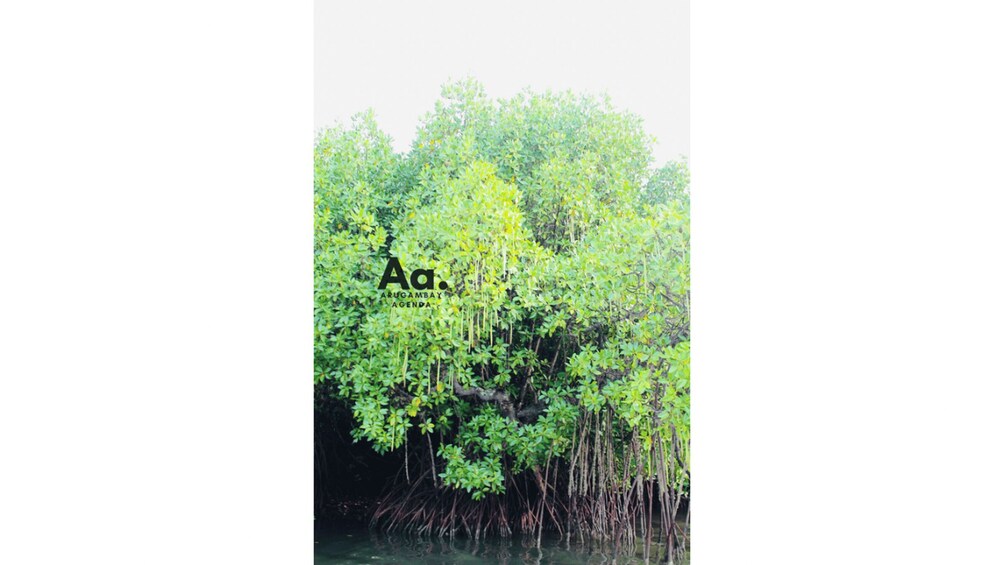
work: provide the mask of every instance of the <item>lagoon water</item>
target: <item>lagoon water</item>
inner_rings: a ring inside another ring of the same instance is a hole
[[[535,538],[516,535],[509,539],[493,536],[476,540],[459,536],[452,540],[445,538],[417,538],[409,536],[385,534],[370,530],[360,525],[351,524],[316,528],[315,533],[315,565],[354,564],[476,564],[480,563],[497,564],[644,564],[639,546],[637,556],[623,555],[615,556],[609,548],[593,547],[573,540],[567,542],[556,535],[544,536],[538,549]],[[652,545],[653,556],[664,553],[664,547]],[[682,560],[678,559],[674,563],[690,563],[685,555]],[[654,556],[650,563],[658,563]]]

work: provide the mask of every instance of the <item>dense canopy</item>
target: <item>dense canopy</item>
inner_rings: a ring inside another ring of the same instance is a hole
[[[602,496],[620,496],[632,504],[647,485],[663,512],[674,512],[689,483],[689,171],[683,162],[652,166],[651,143],[638,117],[615,109],[609,100],[566,93],[522,93],[507,100],[491,100],[477,82],[466,80],[446,85],[434,110],[425,117],[407,154],[396,154],[371,113],[358,114],[350,124],[320,132],[315,143],[315,387],[319,397],[334,398],[352,409],[354,437],[381,453],[406,451],[407,481],[425,481],[434,493],[467,492],[472,501],[503,497],[524,476],[553,504],[531,527],[602,529],[596,509]],[[398,259],[406,275],[423,268],[448,287],[422,291],[392,285],[379,290],[390,256]]]

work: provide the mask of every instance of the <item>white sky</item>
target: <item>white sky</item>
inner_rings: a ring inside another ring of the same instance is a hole
[[[579,1],[434,1],[316,1],[315,9],[315,127],[324,127],[370,107],[375,110],[380,127],[393,137],[396,150],[406,151],[423,114],[432,109],[442,84],[450,79],[469,75],[481,81],[492,98],[511,96],[525,87],[610,94],[616,106],[642,116],[646,131],[658,138],[654,150],[657,164],[689,153],[689,0],[610,2],[596,5]]]

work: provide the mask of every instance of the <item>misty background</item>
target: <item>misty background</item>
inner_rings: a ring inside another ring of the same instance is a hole
[[[609,94],[616,107],[642,116],[646,132],[656,137],[653,153],[656,165],[689,155],[689,43],[689,0],[605,3],[600,6],[581,2],[530,2],[482,3],[443,0],[434,2],[379,1],[351,3],[315,2],[314,121],[316,130],[346,121],[354,114],[372,107],[382,130],[391,135],[396,152],[406,152],[423,115],[432,110],[443,83],[470,75],[482,83],[491,98],[507,98],[528,87],[535,91],[570,89],[576,93]]]

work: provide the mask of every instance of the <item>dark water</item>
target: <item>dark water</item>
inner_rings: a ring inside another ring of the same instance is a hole
[[[473,564],[477,563],[518,564],[524,563],[549,564],[640,564],[645,562],[639,546],[636,556],[622,554],[615,556],[609,548],[587,546],[576,541],[567,542],[554,535],[543,537],[539,549],[534,538],[519,535],[508,539],[498,537],[476,540],[458,536],[454,539],[422,538],[377,533],[356,524],[315,529],[315,564]],[[658,556],[665,554],[665,548],[653,545],[651,563],[658,563]],[[685,556],[673,562],[687,564],[690,560]]]

